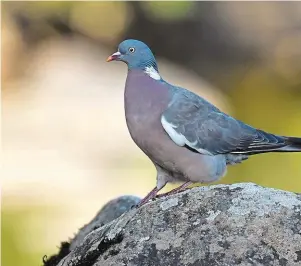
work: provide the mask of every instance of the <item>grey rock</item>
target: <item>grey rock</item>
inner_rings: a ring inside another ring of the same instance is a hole
[[[70,250],[72,250],[76,247],[79,246],[87,235],[94,230],[101,227],[106,224],[112,221],[120,216],[125,212],[131,209],[133,205],[137,205],[140,202],[141,198],[134,196],[129,195],[125,195],[114,199],[105,204],[92,220],[88,224],[81,228],[70,244]]]
[[[289,192],[268,188],[261,187],[251,183],[243,183],[234,185],[222,185],[194,188],[175,195],[160,198],[137,209],[132,209],[122,215],[118,218],[90,232],[58,265],[63,266],[119,266],[123,265],[132,266],[136,265],[143,266],[167,265],[174,266],[180,265],[191,266],[207,266],[214,265],[227,266],[240,265],[247,266],[256,265],[301,266],[301,195]]]

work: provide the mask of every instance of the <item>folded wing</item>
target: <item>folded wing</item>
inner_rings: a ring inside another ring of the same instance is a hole
[[[276,150],[287,145],[285,138],[264,132],[247,125],[242,122],[231,117],[222,112],[217,108],[205,100],[195,94],[185,90],[184,93],[176,93],[168,107],[162,115],[161,120],[162,126],[170,137],[177,145],[185,147],[199,153],[211,155],[222,154],[252,154],[266,152]]]

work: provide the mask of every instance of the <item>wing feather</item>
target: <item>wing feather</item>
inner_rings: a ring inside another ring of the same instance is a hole
[[[175,94],[172,101],[162,115],[161,120],[162,125],[167,133],[176,144],[180,146],[185,146],[199,153],[212,155],[232,153],[235,154],[251,154],[279,148],[285,146],[286,142],[285,138],[264,132],[247,125],[222,112],[217,108],[199,96],[191,92],[185,90]]]

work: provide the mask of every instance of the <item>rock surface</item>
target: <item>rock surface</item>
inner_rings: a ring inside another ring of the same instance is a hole
[[[122,196],[112,200],[105,204],[92,220],[92,221],[79,230],[79,231],[70,244],[70,250],[72,250],[81,244],[85,237],[91,232],[96,229],[101,227],[117,218],[127,211],[130,210],[133,205],[136,205],[140,202],[141,198],[135,196],[125,195],[127,196]]]
[[[132,209],[122,215],[118,218],[93,231],[87,230],[87,236],[75,245],[71,244],[71,252],[56,265],[62,266],[116,266],[123,265],[132,266],[136,265],[143,266],[168,265],[172,266],[181,265],[190,266],[231,265],[265,265],[294,266],[301,265],[301,195],[269,188],[262,187],[249,183],[243,183],[234,185],[223,185],[194,188],[166,198],[161,198],[149,203],[138,209]]]

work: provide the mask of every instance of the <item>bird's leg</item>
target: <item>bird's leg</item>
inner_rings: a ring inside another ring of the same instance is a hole
[[[139,202],[138,207],[140,207],[146,203],[151,199],[155,197],[157,194],[159,190],[156,186],[153,190],[152,190]]]
[[[185,190],[185,188],[186,188],[192,184],[194,182],[188,181],[184,183],[180,186],[166,193],[159,194],[157,197],[159,198],[165,196],[167,196],[178,193],[179,192]]]
[[[155,163],[154,164],[157,170],[157,184],[155,188],[147,194],[147,196],[143,198],[140,202],[137,207],[140,207],[146,203],[150,200],[156,197],[157,193],[166,185],[169,180],[170,176],[169,175],[165,170]]]

